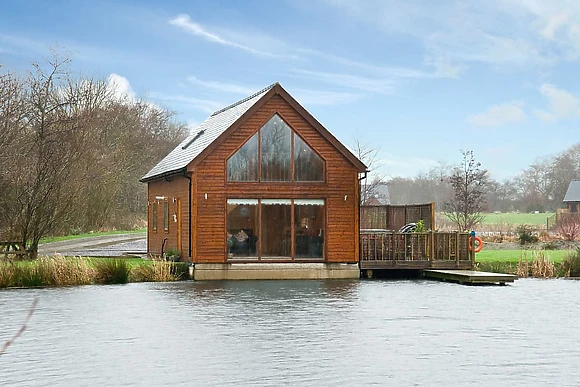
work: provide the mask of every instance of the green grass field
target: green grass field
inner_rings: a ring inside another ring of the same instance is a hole
[[[537,213],[539,214],[531,213],[486,213],[482,224],[508,224],[517,225],[521,224],[534,225],[546,225],[546,221],[548,217],[550,217],[555,214],[551,213]]]
[[[537,254],[539,250],[485,250],[485,247],[482,251],[476,254],[476,262],[483,262],[487,263],[492,262],[496,262],[517,263],[521,257],[527,258],[528,261],[531,261],[533,254]],[[542,250],[545,257],[549,257],[552,262],[556,263],[560,263],[571,253],[576,250]]]

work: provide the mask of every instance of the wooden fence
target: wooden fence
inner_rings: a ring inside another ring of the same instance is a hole
[[[469,233],[449,232],[403,233],[385,231],[361,230],[360,237],[360,259],[361,269],[378,268],[387,268],[391,267],[400,269],[409,268],[472,268],[472,255],[469,250]]]
[[[434,230],[435,226],[434,203],[429,203],[425,204],[405,205],[372,205],[370,206],[364,205],[360,207],[360,229],[376,229],[396,231],[408,223],[415,223],[422,219],[426,230]]]

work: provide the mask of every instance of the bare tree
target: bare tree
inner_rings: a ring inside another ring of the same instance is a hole
[[[361,204],[365,204],[370,199],[380,184],[386,184],[386,180],[385,176],[373,170],[373,168],[378,168],[379,154],[379,148],[376,148],[363,141],[357,131],[353,143],[354,154],[367,166],[368,170],[375,172],[371,175],[367,175],[361,182],[360,187],[360,200]]]
[[[481,163],[476,162],[473,150],[461,151],[463,159],[460,165],[454,169],[453,173],[449,178],[449,182],[453,190],[453,196],[451,200],[446,203],[446,217],[456,225],[460,231],[464,231],[471,230],[484,219],[483,212],[486,206],[485,193],[485,187],[488,181],[488,171],[481,168]]]

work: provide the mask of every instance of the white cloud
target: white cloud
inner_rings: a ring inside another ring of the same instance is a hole
[[[519,101],[498,105],[494,105],[488,108],[486,112],[473,115],[467,118],[467,122],[473,125],[485,127],[497,127],[509,124],[521,122],[526,119],[526,113],[522,110],[524,103]]]
[[[226,104],[212,100],[196,98],[182,95],[170,95],[162,93],[151,93],[150,97],[157,100],[181,105],[208,113],[212,113],[219,109],[224,107]]]
[[[555,121],[559,119],[580,117],[580,97],[577,96],[565,90],[559,88],[552,84],[544,83],[539,89],[542,95],[548,99],[548,103],[549,105],[547,110],[534,110],[534,114],[539,118],[545,121]]]
[[[274,57],[278,55],[269,52],[262,51],[246,45],[235,42],[235,41],[224,38],[214,33],[210,32],[199,24],[192,21],[188,14],[182,14],[169,21],[169,23],[186,31],[193,35],[198,36],[210,42],[232,47],[257,55]]]
[[[439,62],[451,61],[453,68],[459,64],[484,63],[501,70],[512,67],[550,66],[560,61],[580,59],[580,2],[569,0],[492,0],[480,2],[452,1],[442,2],[422,1],[420,5],[415,2],[396,2],[392,0],[360,0],[355,2],[347,0],[325,0],[329,6],[341,10],[347,17],[368,25],[374,25],[388,34],[396,33],[409,36],[423,42],[426,54]],[[442,65],[440,74],[456,75],[456,71]]]
[[[338,92],[314,90],[300,89],[292,89],[292,95],[303,105],[334,105],[352,102],[360,98],[359,94],[344,92]]]
[[[293,73],[300,77],[323,82],[353,89],[384,94],[389,94],[394,92],[396,82],[392,79],[388,78],[372,78],[349,74],[323,72],[294,69]]]
[[[132,89],[128,79],[120,75],[113,73],[108,77],[107,84],[108,88],[110,89],[114,97],[119,100],[124,100],[132,102],[136,101],[136,94]]]
[[[205,81],[198,78],[194,76],[187,77],[187,81],[193,84],[201,86],[205,88],[210,89],[216,91],[220,91],[235,94],[250,95],[259,90],[261,88],[255,88],[243,86],[231,83],[220,82],[212,81]]]

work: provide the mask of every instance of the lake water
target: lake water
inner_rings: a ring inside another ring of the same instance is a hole
[[[268,281],[155,283],[0,291],[0,344],[9,338],[20,326],[34,297],[39,297],[38,307],[23,335],[0,358],[0,386],[281,386],[378,386],[577,386],[580,382],[580,309],[580,281],[524,279],[506,287],[473,287],[429,281]]]

